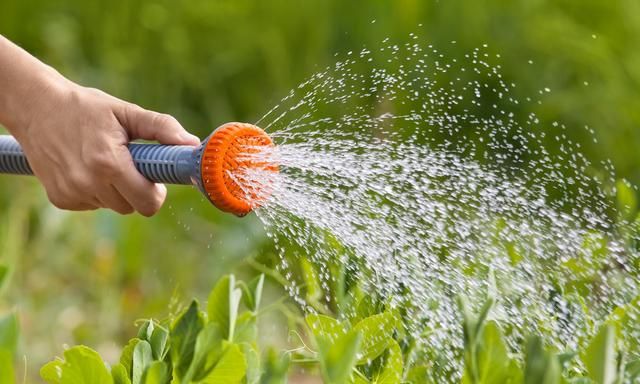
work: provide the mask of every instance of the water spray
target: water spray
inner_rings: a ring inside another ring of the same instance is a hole
[[[233,173],[243,168],[258,168],[272,172],[278,172],[278,166],[254,159],[249,154],[260,151],[261,147],[270,147],[274,145],[270,137],[260,128],[251,124],[233,122],[222,125],[215,130],[196,148],[190,146],[137,143],[130,143],[128,147],[136,167],[141,174],[151,181],[157,183],[185,185],[195,185],[208,199],[211,203],[219,209],[242,217],[260,206],[269,193],[266,187],[259,191],[246,189],[237,178],[233,178]],[[20,145],[11,135],[0,135],[0,173],[26,175],[34,174]]]

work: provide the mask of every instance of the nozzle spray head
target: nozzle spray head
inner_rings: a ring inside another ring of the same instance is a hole
[[[274,146],[273,142],[263,129],[251,124],[231,122],[220,126],[206,139],[202,143],[197,152],[199,159],[199,173],[195,182],[200,189],[216,207],[223,211],[232,213],[238,216],[243,216],[262,205],[269,194],[268,186],[260,186],[260,190],[255,190],[255,186],[248,188],[234,175],[240,173],[245,169],[257,168],[263,171],[278,173],[278,165],[266,162],[250,155]]]

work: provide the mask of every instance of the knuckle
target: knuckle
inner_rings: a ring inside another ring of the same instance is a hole
[[[87,163],[93,174],[111,179],[119,175],[121,171],[117,157],[117,156],[110,148],[105,150],[99,150],[90,155],[89,155]]]
[[[124,116],[126,116],[126,121],[131,121],[132,117],[136,116],[141,112],[143,111],[143,108],[135,104],[131,103],[125,102],[123,106],[123,110]]]
[[[167,114],[159,113],[154,113],[153,122],[153,126],[161,127],[165,127],[177,124],[178,123],[176,119],[172,116]]]
[[[74,190],[81,192],[86,192],[90,191],[93,187],[92,178],[84,172],[72,171],[69,175],[69,183]]]

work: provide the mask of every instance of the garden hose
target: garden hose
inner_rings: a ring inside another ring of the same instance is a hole
[[[271,138],[260,128],[254,125],[243,123],[228,123],[219,127],[204,140],[199,147],[138,143],[130,143],[128,147],[136,167],[140,173],[152,182],[169,184],[194,185],[219,209],[242,217],[260,206],[266,194],[247,193],[232,176],[233,172],[242,167],[258,166],[262,169],[277,172],[277,166],[257,162],[244,155],[248,152],[257,151],[262,146],[274,146]],[[20,145],[11,135],[0,135],[0,173],[28,175],[33,175],[32,170]]]

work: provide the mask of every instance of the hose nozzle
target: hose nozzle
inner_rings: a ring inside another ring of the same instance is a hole
[[[201,145],[200,178],[198,185],[203,192],[216,207],[223,211],[232,213],[238,216],[243,216],[261,205],[269,194],[264,190],[266,186],[259,186],[262,190],[255,190],[255,185],[249,186],[243,185],[242,180],[233,176],[242,173],[243,169],[258,169],[270,172],[278,172],[278,166],[274,164],[268,164],[249,155],[258,153],[264,147],[273,147],[274,145],[270,137],[260,128],[254,125],[243,123],[227,123],[216,129]]]

